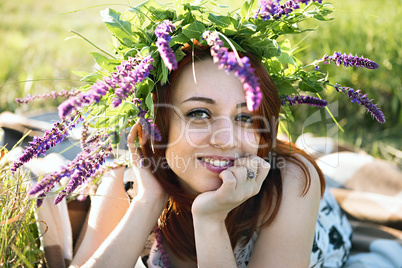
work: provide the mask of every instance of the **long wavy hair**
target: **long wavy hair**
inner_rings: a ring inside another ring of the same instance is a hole
[[[248,199],[229,213],[225,221],[231,242],[232,248],[238,243],[246,244],[257,229],[271,224],[277,215],[281,204],[282,192],[282,180],[280,166],[288,161],[295,163],[300,167],[305,175],[304,188],[301,195],[305,195],[309,189],[311,181],[307,166],[294,154],[300,155],[313,164],[319,175],[321,183],[321,193],[323,194],[325,187],[325,181],[322,173],[312,157],[291,143],[276,139],[278,128],[278,122],[281,103],[279,95],[275,85],[262,63],[251,55],[244,53],[250,59],[256,75],[259,79],[263,96],[259,108],[254,112],[256,117],[263,120],[254,120],[254,126],[256,130],[265,130],[260,133],[260,145],[258,151],[258,156],[270,162],[271,168],[258,194]],[[198,60],[211,56],[207,47],[198,45],[194,48],[186,45],[183,50],[187,55],[179,62],[178,69],[172,72],[169,78],[170,84],[158,85],[154,97],[156,108],[155,123],[161,132],[162,140],[152,145],[148,142],[141,148],[145,158],[154,172],[155,177],[170,196],[169,200],[163,213],[159,219],[159,225],[164,236],[164,241],[169,244],[175,255],[184,260],[196,260],[196,254],[194,232],[191,210],[191,206],[195,196],[187,194],[181,187],[177,176],[168,166],[165,155],[168,141],[170,110],[169,106],[172,102],[172,87],[184,66]]]

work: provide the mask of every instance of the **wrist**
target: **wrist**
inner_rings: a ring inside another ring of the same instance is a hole
[[[222,227],[226,230],[225,220],[226,218],[226,214],[224,217],[220,216],[214,217],[209,216],[193,215],[193,220],[194,228],[201,227],[218,229],[222,229]]]
[[[138,194],[133,198],[132,202],[132,206],[144,206],[154,210],[163,210],[165,206],[167,201],[167,197],[164,195],[157,195],[151,194],[153,195],[142,194]]]

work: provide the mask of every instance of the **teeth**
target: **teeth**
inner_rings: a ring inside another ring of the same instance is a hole
[[[212,159],[208,158],[203,158],[203,161],[208,163],[214,166],[221,167],[228,165],[230,163],[229,161]]]

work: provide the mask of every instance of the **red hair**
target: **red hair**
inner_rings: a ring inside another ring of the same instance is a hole
[[[276,139],[281,101],[275,85],[264,66],[251,55],[246,54],[250,59],[256,75],[260,81],[263,96],[260,106],[254,113],[265,120],[254,120],[255,129],[266,129],[270,131],[262,131],[258,156],[269,161],[272,167],[258,194],[244,202],[229,213],[226,219],[227,228],[233,248],[246,235],[245,243],[249,240],[256,229],[269,225],[275,218],[279,210],[282,196],[282,179],[280,170],[276,164],[280,160],[293,162],[299,166],[305,175],[305,186],[302,193],[303,196],[309,191],[311,180],[308,168],[298,157],[294,157],[294,154],[299,154],[313,164],[319,175],[321,183],[321,193],[323,194],[325,187],[325,181],[322,173],[313,158],[293,144]],[[190,259],[196,261],[195,240],[191,210],[191,206],[195,196],[187,194],[182,190],[176,174],[168,167],[165,156],[169,130],[169,107],[158,104],[172,104],[172,86],[181,70],[194,59],[198,60],[210,55],[208,48],[197,45],[196,49],[186,46],[183,50],[187,55],[179,63],[178,69],[172,72],[169,80],[171,84],[158,85],[154,97],[155,104],[157,108],[155,122],[161,133],[162,141],[155,143],[153,150],[148,142],[142,148],[145,158],[148,160],[156,178],[169,195],[169,201],[159,220],[165,240],[177,256],[183,259]]]

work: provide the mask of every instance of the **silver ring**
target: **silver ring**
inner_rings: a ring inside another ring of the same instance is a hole
[[[255,179],[257,175],[256,172],[252,171],[254,170],[247,169],[247,179],[251,179],[249,180]]]

